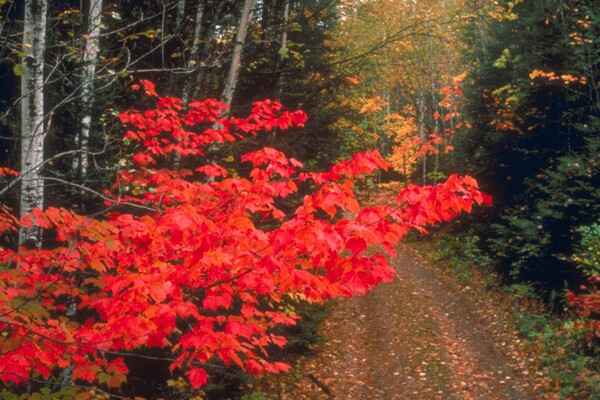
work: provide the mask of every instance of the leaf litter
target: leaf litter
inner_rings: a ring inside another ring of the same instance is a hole
[[[496,400],[551,399],[556,398],[545,390],[545,381],[535,367],[535,361],[526,351],[509,312],[508,307],[499,294],[475,287],[461,287],[449,274],[430,264],[416,250],[402,245],[393,263],[398,273],[394,283],[380,285],[365,295],[334,303],[330,314],[319,330],[325,340],[314,348],[311,354],[302,356],[295,361],[293,372],[277,378],[265,378],[259,385],[263,394],[271,399],[357,400],[428,399]]]

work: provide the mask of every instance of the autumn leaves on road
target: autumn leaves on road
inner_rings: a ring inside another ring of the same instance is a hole
[[[535,374],[518,337],[505,310],[488,297],[479,295],[475,288],[462,288],[441,271],[423,261],[417,251],[403,247],[394,261],[398,276],[394,283],[381,285],[366,295],[337,303],[321,328],[326,341],[317,347],[314,354],[300,359],[293,380],[289,377],[280,379],[278,384],[273,383],[270,389],[275,398],[290,399],[354,399],[358,400],[425,399],[544,399],[540,377]]]

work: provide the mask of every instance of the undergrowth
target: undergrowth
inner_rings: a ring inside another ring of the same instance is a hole
[[[549,311],[558,309],[554,303],[551,307],[543,302],[532,285],[524,282],[508,284],[503,283],[491,266],[493,261],[478,250],[478,236],[464,236],[441,233],[436,235],[434,241],[416,239],[411,243],[422,250],[424,254],[429,254],[432,262],[451,273],[463,286],[481,284],[501,290],[510,304],[520,333],[524,340],[527,350],[535,357],[539,375],[544,377],[548,390],[565,400],[593,400],[600,399],[600,348],[598,338],[593,336],[586,327],[586,319],[569,309],[563,293],[556,293],[553,300],[562,305],[562,312]]]
[[[598,372],[598,364],[599,360],[597,350],[593,350],[593,344],[588,339],[581,319],[566,317],[545,313],[536,314],[525,308],[516,312],[519,331],[524,338],[528,349],[537,356],[538,366],[545,377],[551,390],[558,395],[560,399],[600,399],[600,376]]]

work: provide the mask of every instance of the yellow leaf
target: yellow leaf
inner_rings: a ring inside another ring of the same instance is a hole
[[[23,75],[24,73],[24,66],[21,64],[17,64],[13,67],[13,71],[15,75],[19,77]]]

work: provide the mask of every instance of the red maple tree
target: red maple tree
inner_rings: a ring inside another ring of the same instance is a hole
[[[38,210],[17,220],[6,207],[0,208],[0,234],[18,230],[20,226],[38,225],[53,237],[54,247],[38,249],[0,249],[0,381],[20,383],[32,378],[51,380],[69,366],[72,381],[117,388],[126,381],[128,372],[122,356],[158,347],[168,352],[172,370],[185,374],[194,388],[207,383],[205,364],[215,357],[253,373],[286,371],[289,366],[268,360],[266,349],[269,345],[284,346],[286,339],[273,333],[274,326],[295,324],[298,316],[277,304],[294,295],[315,302],[363,293],[383,281],[390,281],[394,274],[386,256],[394,253],[395,244],[411,229],[424,230],[426,225],[450,219],[477,204],[490,202],[472,178],[453,175],[441,185],[421,187],[412,185],[402,189],[394,203],[362,209],[353,192],[353,179],[388,165],[376,151],[361,153],[323,173],[303,172],[301,163],[270,147],[241,156],[252,168],[247,178],[234,176],[216,163],[206,163],[205,151],[211,144],[231,142],[265,131],[303,125],[307,116],[302,111],[286,112],[279,103],[268,101],[255,103],[249,118],[223,116],[226,105],[214,100],[193,102],[185,112],[179,99],[157,95],[151,82],[143,81],[141,87],[157,106],[151,110],[121,112],[120,119],[128,128],[124,140],[136,149],[131,161],[120,171],[114,185],[103,193],[111,210],[103,217],[85,217],[65,208]],[[300,181],[313,188],[290,214],[279,209],[280,200],[297,193]],[[176,154],[205,162],[196,168],[173,170],[169,158]]]

